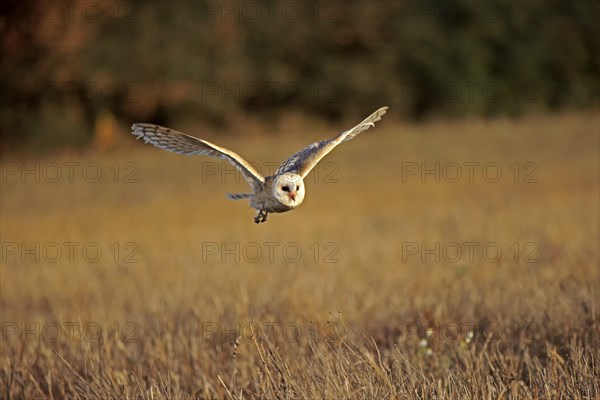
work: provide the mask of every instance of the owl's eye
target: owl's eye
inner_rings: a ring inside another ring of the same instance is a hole
[[[296,186],[296,191],[299,191],[300,187],[298,186]]]
[[[289,187],[285,186],[283,186],[282,189],[283,191],[288,192],[289,192]]]

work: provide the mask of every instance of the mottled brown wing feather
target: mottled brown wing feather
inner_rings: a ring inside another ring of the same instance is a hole
[[[238,154],[230,150],[223,148],[204,140],[158,125],[143,123],[137,123],[132,125],[132,134],[159,148],[180,154],[187,155],[205,155],[216,158],[223,158],[228,160],[243,176],[246,181],[253,187],[257,182],[264,182],[264,177],[259,173]]]
[[[373,113],[359,124],[349,130],[343,132],[334,138],[313,143],[300,151],[293,155],[278,168],[277,174],[290,172],[298,174],[304,178],[316,165],[317,163],[337,146],[342,143],[350,140],[360,133],[374,126],[375,122],[379,121],[386,112],[389,107],[382,107]]]

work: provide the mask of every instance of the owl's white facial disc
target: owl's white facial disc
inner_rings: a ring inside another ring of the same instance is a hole
[[[305,192],[305,188],[303,180],[301,176],[293,173],[286,173],[276,177],[273,183],[273,194],[278,201],[285,206],[293,208],[301,204],[304,198]]]

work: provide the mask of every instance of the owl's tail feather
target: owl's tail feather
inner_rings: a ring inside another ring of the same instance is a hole
[[[228,199],[233,200],[238,200],[251,198],[255,195],[253,194],[240,193],[236,194],[227,194]]]

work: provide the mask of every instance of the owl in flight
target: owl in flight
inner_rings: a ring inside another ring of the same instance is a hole
[[[257,224],[266,221],[268,213],[280,213],[289,211],[297,207],[303,202],[305,194],[305,188],[303,180],[319,161],[337,146],[342,143],[350,140],[360,133],[372,127],[386,112],[389,107],[382,107],[373,113],[363,121],[354,127],[341,133],[334,138],[313,143],[292,156],[280,166],[273,176],[264,177],[239,155],[233,151],[223,148],[204,140],[161,126],[145,123],[137,123],[132,125],[132,134],[159,148],[181,154],[188,155],[205,155],[217,158],[225,158],[241,173],[252,189],[253,193],[233,194],[228,194],[228,198],[234,200],[249,199],[251,207],[259,211],[254,220]]]

